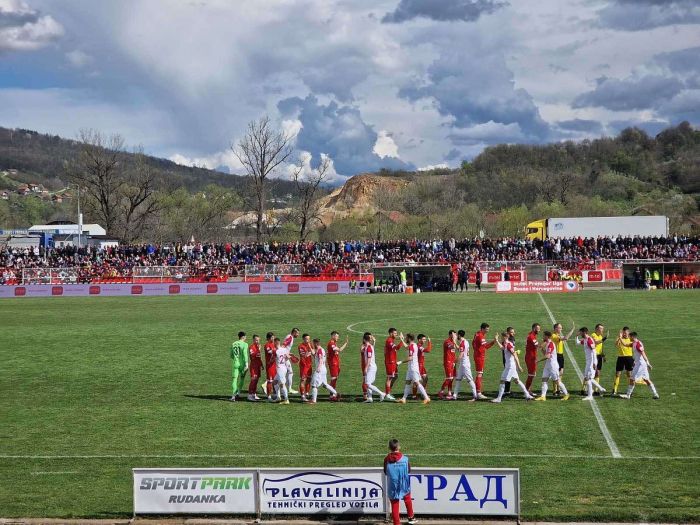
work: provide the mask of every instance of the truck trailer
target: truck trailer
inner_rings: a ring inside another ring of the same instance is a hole
[[[665,216],[618,216],[616,217],[590,217],[568,218],[555,217],[533,221],[526,226],[526,238],[532,240],[580,237],[587,238],[593,238],[601,236],[608,237],[666,237],[669,233],[669,219]]]

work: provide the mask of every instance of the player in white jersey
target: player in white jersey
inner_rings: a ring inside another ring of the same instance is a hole
[[[413,384],[423,398],[423,404],[430,404],[430,399],[421,382],[421,378],[420,369],[418,361],[418,346],[415,341],[415,336],[412,334],[406,334],[406,341],[402,340],[408,351],[408,368],[406,376],[404,391],[403,397],[397,400],[398,403],[405,404],[412,390]],[[402,363],[398,361],[397,365]]]
[[[290,357],[290,352],[288,347],[282,346],[279,338],[274,339],[275,348],[276,370],[276,375],[274,384],[275,394],[275,400],[280,402],[283,404],[289,404],[286,378],[288,373],[286,369],[291,368]]]
[[[363,381],[367,388],[367,392],[364,403],[373,403],[373,393],[377,393],[380,398],[380,402],[385,400],[386,394],[374,385],[376,378],[377,367],[376,363],[374,346],[376,341],[374,337],[371,333],[365,333],[363,337],[362,351],[364,367],[363,374]]]
[[[294,343],[294,339],[299,336],[300,332],[298,328],[293,328],[289,334],[285,338],[281,345],[282,346],[287,348],[290,354],[293,348]],[[286,378],[287,388],[289,394],[296,394],[299,392],[292,388],[293,380],[293,367],[288,365],[287,370],[287,374]]]
[[[504,350],[505,361],[504,368],[500,380],[498,396],[491,401],[494,403],[501,403],[506,384],[514,380],[523,392],[526,400],[531,400],[535,398],[530,395],[524,383],[519,379],[518,372],[522,372],[522,367],[519,360],[518,354],[515,349],[515,331],[513,327],[508,327],[502,335],[503,343],[498,338],[496,341],[500,348]]]
[[[587,401],[593,400],[593,389],[594,385],[601,393],[607,392],[595,379],[597,368],[596,341],[590,336],[589,331],[585,326],[579,330],[579,334],[576,338],[576,343],[582,345],[584,349],[586,362],[584,372],[584,384],[587,395],[581,399]]]
[[[477,400],[478,396],[476,385],[473,379],[471,369],[469,354],[469,343],[465,338],[465,331],[460,329],[457,333],[457,338],[456,345],[458,356],[456,379],[455,383],[454,392],[452,399],[457,400],[462,382],[464,380],[468,381],[472,389],[473,397],[468,401],[473,402]]]
[[[544,336],[542,352],[544,356],[540,361],[544,361],[545,363],[542,375],[541,395],[534,400],[539,401],[545,401],[548,388],[548,384],[549,380],[553,381],[556,388],[563,393],[562,401],[568,400],[570,396],[564,384],[561,380],[559,373],[559,366],[557,358],[557,350],[556,345],[552,340],[552,331],[545,331]]]
[[[632,345],[634,360],[634,365],[626,393],[620,395],[621,398],[630,399],[637,381],[643,381],[651,389],[654,399],[659,399],[659,395],[655,387],[650,378],[649,370],[653,368],[645,351],[642,341],[638,339],[638,334],[635,332],[631,332],[630,337]]]
[[[314,404],[317,402],[318,388],[322,386],[333,396],[337,395],[336,390],[327,382],[326,351],[320,343],[320,339],[313,339],[312,344],[315,363],[315,370],[311,382],[311,399],[310,403]]]

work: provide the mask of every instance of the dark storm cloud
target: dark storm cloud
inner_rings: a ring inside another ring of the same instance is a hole
[[[428,18],[437,21],[475,21],[482,15],[489,14],[507,5],[507,2],[490,0],[401,0],[395,10],[385,15],[382,19],[382,23],[401,23],[419,17]]]
[[[612,110],[634,110],[655,108],[661,103],[673,97],[683,89],[683,83],[676,78],[658,75],[648,75],[640,77],[632,77],[625,79],[620,79],[605,77],[597,78],[595,89],[580,95],[573,100],[573,108],[594,107],[602,107]]]
[[[421,99],[433,99],[440,114],[452,117],[456,128],[470,128],[478,125],[492,123],[487,129],[492,131],[494,123],[501,126],[509,133],[517,127],[517,132],[526,141],[545,141],[549,135],[549,126],[541,117],[538,109],[531,96],[525,89],[515,88],[513,74],[506,65],[503,55],[496,53],[484,54],[476,52],[465,53],[455,49],[444,52],[427,70],[430,83],[422,86],[409,85],[400,89],[399,96],[414,102]]]
[[[297,136],[296,149],[310,152],[316,158],[325,153],[333,159],[336,172],[344,176],[349,176],[366,171],[375,171],[382,168],[397,169],[414,169],[415,167],[396,158],[387,157],[381,158],[373,150],[378,136],[376,131],[363,121],[359,110],[355,107],[331,102],[327,105],[322,105],[315,96],[309,94],[306,98],[292,97],[280,101],[277,107],[284,118],[297,118],[303,125]]]
[[[573,120],[558,121],[557,126],[562,129],[569,131],[597,134],[602,134],[603,128],[600,122],[592,120],[578,119],[571,119]]]
[[[664,26],[680,24],[695,24],[700,23],[700,3],[696,0],[613,0],[598,12],[599,16],[598,22],[601,27],[629,31],[639,31]]]

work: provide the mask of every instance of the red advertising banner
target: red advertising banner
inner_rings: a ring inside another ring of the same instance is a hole
[[[496,291],[499,293],[557,293],[576,292],[580,290],[579,283],[571,281],[525,281],[521,282],[503,281],[496,284]]]

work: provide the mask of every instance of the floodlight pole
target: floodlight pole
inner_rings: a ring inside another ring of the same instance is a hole
[[[78,184],[77,189],[77,201],[78,223],[78,249],[82,248],[81,247],[82,220],[82,217],[80,209],[80,187]]]

